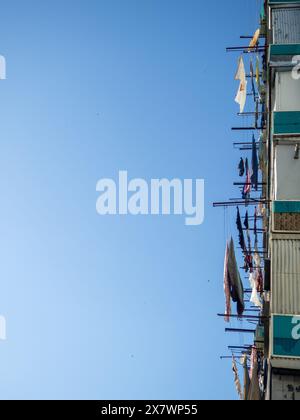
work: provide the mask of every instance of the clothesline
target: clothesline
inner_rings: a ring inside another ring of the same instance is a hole
[[[263,115],[267,115],[267,112],[242,112],[242,113],[240,112],[236,114],[239,116],[243,116],[247,117],[248,116]]]
[[[252,75],[250,74],[246,74],[246,78],[252,78]],[[260,77],[264,74],[260,72],[259,75]]]
[[[236,186],[252,185],[254,184],[251,182],[249,183],[245,182],[241,183],[243,182],[234,182],[233,185]],[[264,186],[268,184],[264,182],[258,182],[257,185]]]
[[[265,127],[257,127],[254,126],[250,127],[232,127],[231,130],[234,131],[261,131],[265,129]]]
[[[228,47],[226,48],[226,52],[241,52],[245,54],[258,53],[267,51],[266,50],[267,46],[257,47],[246,47],[243,46],[239,47]]]
[[[256,230],[253,228],[248,228],[250,229],[243,228],[243,231],[247,231],[260,233],[264,233],[268,232],[266,230],[257,228]]]
[[[244,344],[246,345],[235,346],[237,345],[232,346],[228,346],[228,350],[232,350],[235,351],[233,350],[247,351],[251,351],[253,349],[254,345],[250,345]],[[256,350],[260,353],[262,354],[265,352],[262,350]]]
[[[242,35],[241,34],[240,39],[250,39],[252,40],[253,38],[253,34],[252,36],[248,36]],[[265,36],[261,34],[259,35],[259,39],[265,39]]]
[[[222,317],[229,316],[230,318],[245,319],[252,319],[250,320],[256,319],[260,320],[261,319],[270,319],[270,317],[257,316],[243,315],[234,315],[236,314],[231,315],[221,314],[217,314],[218,317]]]
[[[255,308],[251,309],[245,309],[244,313],[245,312],[255,313],[253,312],[257,313],[261,311],[257,308],[253,309]]]
[[[247,334],[247,333],[251,334],[255,334],[256,332],[256,330],[250,329],[231,328],[225,328],[225,332],[228,333],[243,333]]]
[[[233,143],[234,147],[236,145],[248,145],[252,146],[253,142],[251,141],[252,142],[247,141],[249,142],[235,142]],[[259,146],[260,144],[260,142],[255,142],[256,146]],[[263,142],[263,144],[266,144],[266,142]]]
[[[269,200],[251,199],[251,198],[248,200],[235,201],[225,202],[217,202],[213,203],[213,207],[217,208],[218,207],[236,207],[237,205],[242,206],[248,206],[260,204],[268,204],[272,202]]]
[[[232,355],[230,356],[220,356],[220,359],[223,360],[229,359],[232,360]],[[235,353],[243,355],[245,353],[241,352],[237,352]],[[242,365],[243,364],[238,362],[238,363],[241,367]]]
[[[265,198],[262,198],[258,196],[259,197],[251,197],[244,199],[244,201],[247,207],[248,200],[249,201],[254,201],[261,200],[265,200]],[[232,198],[228,199],[232,202],[234,201],[238,201],[240,199],[238,198]]]

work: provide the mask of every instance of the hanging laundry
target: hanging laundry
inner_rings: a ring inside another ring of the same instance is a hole
[[[263,307],[261,299],[257,290],[257,273],[255,272],[253,273],[251,273],[249,277],[250,286],[252,290],[252,293],[250,298],[250,302],[253,303],[254,306],[261,308]]]
[[[254,102],[256,98],[256,91],[255,87],[254,80],[255,75],[254,70],[252,58],[251,57],[250,64],[250,73],[251,81],[252,93],[254,98]]]
[[[240,276],[235,255],[233,239],[232,239],[227,243],[226,248],[224,268],[224,287],[226,304],[225,311],[225,321],[229,323],[231,312],[231,298],[234,303],[237,303],[237,311],[238,315],[242,315],[244,311],[244,290],[242,282]]]
[[[253,347],[252,351],[251,360],[251,370],[250,377],[251,379],[249,392],[248,399],[250,401],[260,401],[261,399],[259,384],[258,371],[258,363],[257,352],[256,348]]]
[[[251,298],[250,296],[250,302],[256,307],[262,309],[263,307],[263,305],[260,299],[259,295],[254,287],[252,290]]]
[[[228,322],[230,321],[231,309],[231,287],[228,269],[229,249],[229,245],[227,241],[226,248],[224,266],[224,283],[225,303],[225,321]]]
[[[249,217],[248,212],[247,210],[244,221],[244,226],[247,231],[249,230]]]
[[[249,166],[248,157],[245,162],[246,179],[242,195],[243,199],[247,200],[250,198],[251,188],[251,178]]]
[[[259,91],[261,86],[260,81],[260,60],[258,54],[256,57],[256,81],[258,89]]]
[[[261,268],[257,268],[252,274],[253,274],[251,280],[252,282],[253,280],[253,288],[254,286],[257,292],[257,293],[262,294],[263,292],[263,277]]]
[[[240,275],[235,254],[234,246],[234,242],[232,238],[231,238],[229,246],[228,265],[228,271],[229,279],[231,287],[231,297],[233,301],[237,304],[237,314],[242,315],[245,309],[244,298],[244,289]]]
[[[250,386],[250,380],[248,366],[248,359],[246,353],[243,357],[242,364],[243,364],[244,372],[244,401],[247,401],[248,399],[249,390]]]
[[[239,80],[242,81],[246,80],[246,74],[245,67],[244,63],[243,58],[244,57],[240,56],[238,64],[238,68],[236,73],[235,76],[235,80]]]
[[[253,345],[251,351],[250,364],[250,368],[249,375],[251,381],[252,379],[254,366],[256,362],[257,364],[257,348],[254,346]]]
[[[252,255],[247,252],[246,256],[245,257],[245,263],[244,268],[246,273],[250,272],[251,274],[253,271],[253,260]]]
[[[237,94],[234,101],[240,105],[240,113],[243,113],[244,111],[245,106],[247,97],[247,84],[245,68],[244,62],[242,56],[239,59],[238,69],[235,76],[235,80],[239,80],[241,82],[240,83]]]
[[[241,386],[241,382],[240,382],[238,370],[235,358],[233,355],[232,368],[232,369],[234,373],[234,380],[237,392],[240,399],[241,401],[243,398],[242,390]]]
[[[250,234],[249,229],[248,212],[247,215],[247,220],[244,221],[248,224],[248,230],[247,228],[246,232],[248,247],[246,251],[245,264],[245,271],[248,272],[252,273],[253,269],[253,262],[252,251],[251,238]]]
[[[257,207],[255,207],[254,214],[254,231],[255,245],[255,249],[258,253],[258,237],[257,224],[258,212]]]
[[[261,294],[263,293],[264,286],[262,270],[259,268],[257,271],[257,280],[256,278],[257,284],[257,292]]]
[[[263,203],[259,203],[257,207],[257,217],[262,217],[262,213]]]
[[[253,134],[252,145],[252,170],[251,183],[255,190],[257,191],[258,189],[258,172],[259,168],[258,167],[258,163],[257,150],[256,143],[254,135]]]
[[[254,35],[249,45],[249,52],[252,52],[253,50],[253,48],[257,46],[260,35],[260,29],[257,29],[257,30]]]
[[[258,251],[257,242],[255,244],[255,250],[253,259],[255,264],[255,267],[259,269],[261,268],[261,258]]]
[[[260,100],[256,99],[255,104],[255,127],[258,128],[259,114],[259,101]]]
[[[258,246],[258,237],[256,234],[255,238],[254,247],[254,261],[257,267],[256,261],[257,259],[256,260],[256,255],[257,253],[259,257]]]
[[[257,210],[257,212],[258,216],[263,217],[267,216],[266,215],[266,208],[265,208],[263,203],[259,203]]]
[[[255,207],[254,212],[254,228],[255,242],[257,242],[257,207]]]
[[[242,177],[244,176],[245,172],[245,164],[243,158],[241,158],[239,164],[238,168],[239,172],[239,176]]]
[[[246,272],[252,272],[253,270],[253,262],[251,246],[251,239],[249,231],[249,218],[248,213],[247,211],[246,216],[244,221],[244,225],[247,230],[248,249],[247,247],[244,234],[239,208],[237,206],[237,214],[236,223],[239,235],[239,243],[242,249],[244,256],[244,268]]]
[[[240,113],[243,113],[245,108],[247,97],[247,81],[245,80],[246,81],[241,81],[239,87],[237,94],[235,98],[235,102],[240,105]]]
[[[237,206],[237,214],[236,223],[239,235],[239,242],[241,249],[242,247],[243,253],[245,253],[247,252],[247,250],[244,236],[244,232],[243,230],[241,218],[239,209]]]

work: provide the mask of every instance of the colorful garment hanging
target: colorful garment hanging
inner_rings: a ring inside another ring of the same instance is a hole
[[[242,55],[239,59],[239,61],[238,68],[235,76],[235,80],[239,80],[240,82],[237,94],[234,101],[240,105],[240,113],[243,113],[245,108],[247,97],[247,84],[245,68],[244,63]]]
[[[246,249],[245,258],[245,271],[248,272],[252,273],[253,271],[253,262],[252,251],[251,238],[249,230],[249,222],[248,217],[248,213],[247,211],[244,224],[248,226],[247,231],[246,229],[247,242],[248,248]]]
[[[251,363],[251,370],[250,377],[251,379],[249,392],[248,399],[250,401],[260,401],[261,399],[259,383],[258,372],[258,363],[257,352],[256,348],[252,348]]]
[[[259,114],[259,101],[260,100],[256,99],[255,104],[255,127],[258,128]]]
[[[257,208],[257,212],[258,216],[265,217],[266,215],[266,208],[265,208],[263,203],[259,203],[258,207]]]
[[[260,35],[260,29],[257,29],[257,30],[254,35],[249,45],[249,52],[252,52],[253,50],[253,48],[257,46]]]
[[[252,290],[252,293],[250,298],[250,302],[255,306],[259,308],[261,308],[263,307],[260,296],[258,292],[257,273],[255,272],[253,273],[251,273],[249,277],[250,286]]]
[[[228,267],[228,272],[231,289],[231,297],[233,302],[237,304],[237,314],[242,315],[245,309],[244,298],[244,289],[240,275],[235,254],[234,246],[234,242],[232,238],[231,238],[229,246]]]
[[[257,348],[254,346],[253,345],[251,350],[250,365],[250,373],[249,371],[250,380],[252,380],[253,375],[253,371],[255,363],[258,364],[257,355]]]
[[[257,292],[261,294],[263,293],[264,285],[262,270],[259,267],[257,270]]]
[[[235,102],[240,105],[240,113],[243,113],[245,108],[247,97],[247,81],[245,80],[246,81],[241,81],[239,87],[237,94],[235,98]]]
[[[243,358],[244,379],[244,401],[247,401],[248,399],[249,390],[250,386],[250,380],[248,366],[248,362],[247,355],[244,355]]]
[[[257,54],[256,61],[256,81],[259,92],[260,90],[261,85],[260,82],[260,60],[258,55]]]
[[[245,257],[245,263],[244,268],[246,273],[250,272],[251,274],[253,270],[253,259],[251,254],[247,253]]]
[[[257,212],[257,207],[255,207],[254,216],[254,227],[255,243],[257,243],[258,242],[257,237],[258,234],[257,229],[257,221],[258,213],[257,215],[258,210]]]
[[[239,164],[238,168],[239,172],[239,176],[242,177],[244,176],[245,172],[245,164],[243,158],[241,158]]]
[[[241,384],[239,377],[239,374],[235,358],[233,355],[232,368],[234,375],[234,380],[237,392],[240,399],[241,401],[243,398],[243,396]]]
[[[245,67],[244,63],[243,58],[241,55],[238,62],[238,67],[237,71],[235,75],[235,80],[239,80],[242,81],[246,80],[246,74]]]
[[[247,210],[244,221],[244,226],[247,231],[249,230],[249,217],[248,212]]]
[[[257,192],[258,188],[258,173],[259,169],[258,162],[257,150],[256,143],[254,135],[253,134],[252,145],[252,171],[251,182],[253,187]]]
[[[224,268],[224,283],[225,303],[225,322],[229,322],[230,321],[231,311],[231,288],[229,274],[228,268],[229,252],[229,245],[227,242],[226,247],[225,255]]]
[[[239,235],[239,243],[241,248],[244,255],[244,268],[246,272],[252,272],[253,268],[253,262],[251,246],[251,238],[249,232],[249,223],[247,213],[244,221],[244,225],[247,230],[247,235],[248,247],[247,247],[241,218],[239,209],[237,206],[237,214],[236,223]]]
[[[255,264],[255,268],[260,269],[261,267],[261,258],[258,251],[257,242],[255,244],[255,250],[253,259]]]
[[[243,189],[243,193],[242,195],[243,199],[247,200],[250,198],[251,188],[251,177],[249,165],[248,158],[247,158],[245,162],[245,166],[246,178],[245,184]]]
[[[234,243],[232,237],[231,240],[227,243],[226,247],[224,269],[224,288],[226,304],[225,311],[225,321],[229,323],[231,312],[231,300],[237,304],[237,314],[242,315],[244,311],[245,307],[244,300],[244,290],[243,286],[239,272],[234,249]]]
[[[244,233],[242,225],[241,217],[240,214],[239,207],[237,207],[237,214],[236,223],[239,235],[239,244],[242,249],[243,253],[245,253],[247,252],[246,241],[245,243]]]
[[[248,229],[246,232],[247,236],[248,248],[246,262],[247,265],[246,268],[247,273],[248,271],[252,272],[253,270],[253,261],[252,254],[251,237]]]

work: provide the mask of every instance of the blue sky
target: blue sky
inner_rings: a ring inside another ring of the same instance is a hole
[[[0,398],[9,399],[232,399],[236,397],[230,363],[219,359],[230,343],[244,343],[249,337],[227,337],[224,332],[224,322],[215,316],[224,310],[222,279],[225,241],[224,212],[212,208],[212,202],[239,194],[232,188],[240,155],[232,149],[232,140],[246,139],[247,133],[238,138],[230,132],[231,125],[240,123],[236,117],[237,107],[233,100],[237,87],[234,77],[238,55],[225,53],[225,47],[239,44],[239,34],[253,34],[257,27],[260,1],[253,0],[202,3],[198,0],[59,0],[31,1],[12,0],[1,5],[0,52],[7,59],[7,80],[0,82],[1,122],[0,177],[1,198],[0,216],[0,311],[7,319],[7,342],[0,342]],[[96,212],[96,182],[103,177],[116,178],[119,170],[127,170],[130,178],[204,178],[206,183],[206,222],[200,227],[186,227],[181,217],[99,217]],[[235,231],[232,221],[225,231]]]

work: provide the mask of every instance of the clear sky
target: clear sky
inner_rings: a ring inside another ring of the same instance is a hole
[[[7,318],[7,342],[0,342],[0,398],[41,399],[236,399],[230,361],[220,361],[220,355],[228,354],[226,345],[246,342],[250,337],[224,335],[224,322],[215,315],[224,310],[222,278],[226,232],[235,226],[224,228],[224,211],[212,208],[212,203],[239,194],[232,186],[237,177],[236,169],[240,155],[233,150],[232,142],[247,137],[232,135],[230,127],[239,123],[234,98],[237,88],[234,78],[238,55],[225,53],[226,46],[240,45],[239,36],[253,34],[257,27],[261,0],[204,2],[197,0],[12,0],[1,5],[0,52],[7,59],[7,81],[0,81],[0,175],[1,200],[0,213],[0,313]],[[100,217],[96,212],[96,182],[103,177],[116,178],[119,170],[128,170],[129,177],[156,178],[204,178],[206,183],[206,212],[204,225],[198,227],[185,227],[182,217]]]

